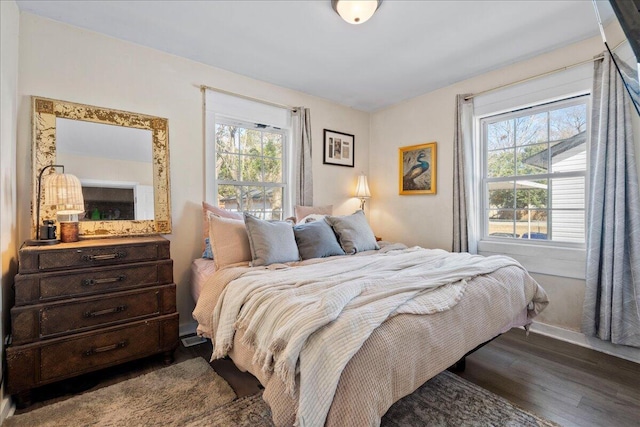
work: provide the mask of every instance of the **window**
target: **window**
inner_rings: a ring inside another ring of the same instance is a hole
[[[286,134],[284,130],[264,125],[233,121],[216,116],[215,131],[215,176],[217,200],[220,207],[234,211],[245,211],[264,219],[282,220],[283,216],[284,199],[286,192],[286,172],[285,168]]]
[[[483,158],[482,190],[484,203],[483,214],[483,237],[524,241],[570,242],[581,244],[585,243],[585,200],[587,161],[588,119],[588,95],[550,103],[526,109],[485,118],[480,121]]]

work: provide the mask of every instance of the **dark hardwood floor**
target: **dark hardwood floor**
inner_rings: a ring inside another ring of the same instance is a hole
[[[518,406],[564,426],[640,426],[640,365],[611,356],[535,334],[526,337],[523,330],[514,329],[488,344],[467,358],[466,370],[458,375],[507,399]],[[162,359],[156,357],[130,363],[41,388],[34,393],[35,403],[27,408],[15,412],[22,413],[72,396],[84,390],[92,390],[113,384],[164,367]],[[252,375],[239,371],[230,360],[218,360],[210,364],[229,383],[239,396],[250,395],[260,390],[260,385]],[[176,352],[176,363],[195,357],[202,357],[208,360],[211,354],[211,342],[186,348],[181,345]]]

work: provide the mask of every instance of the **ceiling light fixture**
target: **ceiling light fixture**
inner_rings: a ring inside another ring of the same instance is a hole
[[[351,24],[361,24],[369,20],[380,6],[383,0],[332,0],[332,7],[345,21]]]

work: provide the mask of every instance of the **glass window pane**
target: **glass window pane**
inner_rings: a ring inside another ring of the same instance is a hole
[[[264,156],[268,157],[272,157],[281,159],[283,155],[283,151],[282,146],[283,142],[281,134],[273,133],[264,133],[263,137],[264,145]]]
[[[248,155],[261,156],[262,152],[261,131],[243,129],[243,131],[240,135],[240,140],[241,152]]]
[[[584,243],[585,241],[585,211],[565,210],[559,210],[555,209],[551,211],[551,224],[553,232],[551,240],[556,241]]]
[[[514,123],[512,119],[504,121],[488,124],[487,129],[487,146],[489,150],[501,149],[511,147],[514,145]]]
[[[264,210],[265,196],[264,191],[264,187],[252,186],[242,186],[242,205],[243,211],[254,212],[257,212],[253,213],[260,218],[265,219],[263,214]]]
[[[506,177],[515,175],[515,149],[509,149],[505,150],[489,151],[487,158],[487,177]]]
[[[566,102],[558,102],[538,107],[536,114],[530,114],[532,110],[508,113],[487,120],[484,146],[486,162],[485,179],[501,178],[506,180],[499,182],[486,182],[485,187],[485,222],[487,226],[487,233],[493,237],[514,237],[521,239],[585,243],[585,204],[586,176],[555,178],[555,174],[586,174],[588,162],[587,155],[588,112],[586,98],[579,104],[570,105]],[[547,175],[546,179],[530,179],[535,175]]]
[[[537,240],[548,240],[547,220],[548,216],[547,210],[528,209],[516,210],[516,232],[522,239]]]
[[[273,220],[282,220],[283,198],[283,188],[279,187],[268,187],[265,192],[266,197],[265,202],[265,215],[266,219]]]
[[[282,163],[280,159],[274,158],[264,158],[263,165],[264,163],[264,182],[277,183],[283,182],[282,173]]]
[[[587,142],[586,131],[573,137],[552,143],[550,150],[551,158],[551,168],[554,173],[562,172],[581,171],[585,171],[587,163]]]
[[[494,182],[488,183],[488,207],[495,209],[502,209],[515,208],[515,196],[514,181],[507,181],[505,182]]]
[[[516,148],[517,154],[516,162],[517,174],[521,175],[544,174],[548,173],[548,160],[549,152],[547,143],[532,145]]]
[[[534,144],[548,141],[547,112],[517,118],[514,120],[515,134],[515,142],[518,146]]]
[[[586,131],[587,115],[587,109],[586,104],[581,104],[554,110],[549,112],[550,136],[550,140],[560,140],[568,138]]]
[[[240,205],[241,195],[240,187],[233,185],[218,185],[218,206],[224,209],[234,211],[241,211]]]
[[[532,181],[526,180],[516,180],[516,208],[547,208],[548,192],[548,181],[545,179]]]
[[[551,179],[551,207],[554,209],[585,209],[585,177],[560,178],[555,178]]]
[[[223,180],[239,180],[239,172],[240,168],[238,155],[221,152],[216,152],[216,167],[218,179]]]
[[[261,157],[249,156],[240,156],[241,168],[241,181],[262,182],[262,174],[263,160]]]
[[[222,124],[216,124],[216,152],[239,152],[236,142],[235,136],[238,130],[238,128],[234,126]]]
[[[238,181],[238,185],[227,185],[219,184],[218,189],[219,206],[236,211],[245,211],[253,214],[260,218],[279,220],[283,218],[283,201],[285,192],[284,186],[275,188],[265,187],[261,183],[284,183],[284,163],[285,139],[282,133],[260,129],[254,129],[253,124],[241,125],[229,125],[220,123],[215,126],[216,136],[216,176],[217,180]],[[240,186],[241,182],[259,184],[250,186]]]
[[[488,235],[492,237],[498,237],[509,238],[518,237],[515,235],[514,220],[514,210],[487,210],[488,218]]]

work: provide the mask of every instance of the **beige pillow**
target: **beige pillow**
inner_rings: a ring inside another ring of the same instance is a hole
[[[208,203],[203,201],[202,203],[203,213],[203,231],[202,246],[202,250],[205,250],[205,239],[209,237],[208,213],[212,213],[221,217],[234,219],[243,220],[242,214],[238,212],[229,211],[224,209],[219,208]]]
[[[299,221],[308,216],[313,214],[318,215],[332,215],[333,211],[333,205],[315,206],[304,206],[296,205],[294,209],[295,213],[296,223],[299,223]]]
[[[249,241],[244,221],[240,220],[221,217],[211,213],[208,215],[209,229],[209,237],[214,257],[214,261],[217,269],[233,264],[245,262],[249,263],[252,259]]]

